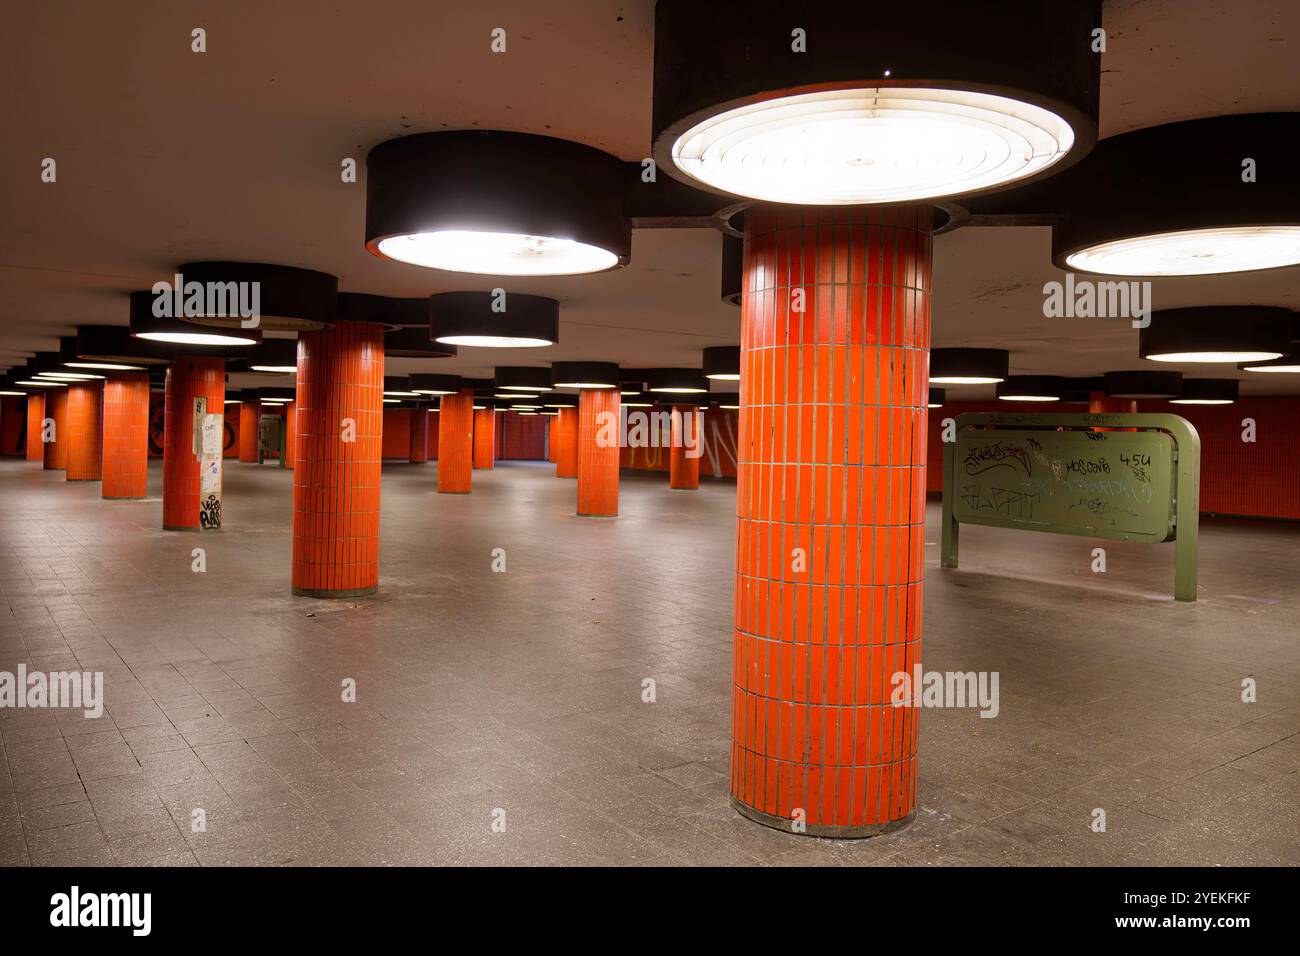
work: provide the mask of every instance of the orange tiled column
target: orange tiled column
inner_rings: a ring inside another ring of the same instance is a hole
[[[341,598],[376,592],[379,575],[380,487],[382,451],[383,326],[351,321],[323,330],[299,334],[295,421],[297,436],[295,453],[292,586],[294,595],[321,598]]]
[[[409,462],[414,463],[425,463],[428,459],[428,426],[429,412],[427,406],[419,405],[411,410],[410,417]]]
[[[127,373],[114,375],[105,381],[103,397],[103,472],[102,497],[106,499],[137,499],[147,496],[149,405],[149,377],[147,373]]]
[[[1093,414],[1108,413],[1129,414],[1136,413],[1137,409],[1136,400],[1111,398],[1101,391],[1090,392],[1089,412]]]
[[[428,418],[427,452],[429,460],[434,461],[438,460],[438,446],[440,439],[440,410],[430,408]]]
[[[208,413],[224,413],[224,359],[186,357],[174,360],[167,371],[164,421],[163,530],[197,530],[201,529],[201,461],[194,449],[195,400],[205,398]]]
[[[548,429],[548,451],[547,458],[548,462],[555,463],[557,459],[558,431],[560,420],[560,415],[558,414],[550,418]]]
[[[617,388],[604,389],[584,389],[580,391],[578,413],[577,464],[577,515],[582,516],[616,516],[618,512],[618,494],[620,451],[619,442],[620,394]]]
[[[67,420],[68,455],[66,478],[71,481],[101,481],[103,452],[102,413],[103,385],[100,381],[73,382],[67,389]]]
[[[242,462],[257,463],[259,443],[260,402],[244,399],[241,403],[239,421],[239,451],[238,460]]]
[[[576,478],[578,474],[578,426],[579,410],[575,407],[564,407],[559,410],[559,414],[556,418],[556,478]]]
[[[438,427],[438,455],[437,492],[442,493],[467,493],[471,492],[473,459],[473,390],[464,388],[456,395],[449,395],[441,397]]]
[[[298,440],[296,403],[291,402],[284,406],[285,418],[285,446],[281,453],[282,457],[283,467],[288,470],[294,470],[297,454]]]
[[[912,818],[916,798],[917,709],[891,706],[892,676],[919,663],[922,602],[931,249],[929,208],[809,209],[759,206],[747,211],[742,306],[742,354],[731,774],[732,804],[746,816],[772,826],[819,836],[864,837],[897,828]]]
[[[495,423],[496,413],[494,408],[473,409],[473,442],[472,463],[473,469],[490,469],[494,468],[495,450]]]
[[[45,394],[33,392],[27,395],[26,461],[43,461],[45,452],[42,436],[46,405]]]
[[[68,444],[66,432],[67,424],[67,390],[64,386],[46,392],[45,415],[42,423],[41,438],[44,439],[44,421],[52,421],[51,441],[43,441],[43,461],[45,470],[65,470],[67,466],[67,456]]]
[[[670,485],[673,489],[698,490],[700,456],[702,449],[700,442],[700,423],[701,413],[696,406],[679,405],[673,407],[671,418]]]

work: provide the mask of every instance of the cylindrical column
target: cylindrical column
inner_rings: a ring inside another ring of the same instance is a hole
[[[201,446],[195,436],[197,400],[204,399],[205,414],[224,414],[224,360],[220,358],[185,357],[174,360],[167,371],[164,421],[163,530],[198,530],[206,525],[220,526],[219,512],[210,523],[203,520],[202,509],[205,505],[202,490]]]
[[[496,413],[494,408],[473,409],[473,442],[472,465],[474,469],[490,469],[494,468],[495,450],[495,423]]]
[[[382,452],[383,326],[347,320],[325,330],[300,333],[298,341],[292,580],[294,595],[321,598],[342,598],[376,592],[379,578],[380,488]]]
[[[45,413],[42,423],[41,437],[43,442],[43,461],[45,470],[65,470],[67,466],[67,457],[68,443],[66,431],[67,423],[67,388],[59,387],[46,392]],[[46,423],[50,423],[46,434]]]
[[[579,410],[575,407],[564,407],[559,410],[560,413],[555,420],[557,424],[556,436],[556,478],[578,478],[578,426]]]
[[[283,406],[285,417],[285,430],[284,447],[281,451],[283,467],[288,470],[293,470],[295,466],[297,448],[298,444],[297,415],[296,402],[290,402]]]
[[[427,406],[417,404],[410,412],[409,462],[414,463],[425,463],[428,459],[428,428],[429,412]]]
[[[1089,414],[1135,414],[1137,410],[1137,400],[1114,398],[1110,397],[1103,391],[1092,391],[1090,395]],[[1119,431],[1136,431],[1136,428],[1119,428],[1099,427],[1093,430],[1106,432]]]
[[[45,415],[46,401],[43,393],[33,391],[27,395],[26,461],[44,461],[44,445],[42,441],[43,425]]]
[[[473,390],[464,388],[458,394],[443,396],[440,401],[438,451],[437,491],[441,493],[470,493],[472,480],[473,420]]]
[[[68,453],[66,479],[72,481],[99,481],[102,477],[103,440],[102,435],[102,409],[103,385],[99,380],[72,383],[67,387]]]
[[[106,499],[137,499],[147,496],[148,466],[149,393],[148,372],[115,374],[105,382],[103,400],[103,472],[102,497]]]
[[[440,413],[438,409],[430,408],[428,418],[427,454],[430,461],[438,461],[438,447],[440,439]]]
[[[620,454],[619,434],[620,394],[617,388],[604,389],[584,389],[580,391],[578,412],[577,511],[578,516],[597,516],[612,517],[617,515]]]
[[[674,489],[698,490],[700,454],[702,450],[700,442],[700,418],[702,413],[694,405],[678,405],[673,407],[671,415],[670,486]]]
[[[260,401],[244,398],[241,402],[239,421],[239,453],[238,458],[240,462],[258,463],[259,443]]]
[[[732,803],[742,814],[768,825],[821,836],[861,838],[903,826],[915,813],[917,708],[893,706],[894,674],[909,674],[919,661],[922,603],[932,210],[920,207],[808,209],[758,206],[747,210],[742,303],[742,354],[731,774]]]
[[[557,459],[558,432],[561,415],[557,415],[550,418],[548,428],[548,445],[547,458],[548,462],[555,463]]]

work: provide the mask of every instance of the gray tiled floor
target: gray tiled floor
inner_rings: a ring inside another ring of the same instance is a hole
[[[625,475],[620,519],[573,518],[573,482],[553,479],[549,466],[517,463],[476,475],[473,496],[435,495],[435,465],[385,467],[382,592],[372,599],[324,603],[289,596],[291,473],[228,462],[224,531],[207,535],[161,533],[159,501],[101,503],[98,487],[8,459],[0,468],[0,668],[104,670],[108,684],[106,717],[88,721],[78,713],[0,710],[0,864],[911,864],[1297,864],[1300,856],[1300,528],[1262,523],[1208,523],[1203,527],[1202,599],[1195,607],[1171,603],[1171,549],[1106,542],[1109,573],[1090,574],[1092,540],[966,528],[961,572],[939,572],[937,546],[927,547],[925,668],[1001,672],[1001,716],[988,721],[971,710],[928,710],[922,717],[920,812],[908,831],[869,841],[817,841],[764,829],[734,815],[726,796],[734,484],[707,483],[698,493],[669,491],[662,476]],[[1240,702],[1241,680],[1258,680],[1259,703]],[[191,572],[191,548],[206,548],[207,573]],[[341,703],[340,681],[356,679],[359,701]],[[491,573],[492,548],[507,550],[507,573]],[[1097,806],[1109,814],[1104,835],[1088,829]],[[657,681],[657,703],[642,703],[642,679]],[[206,832],[191,832],[194,809],[207,812]],[[505,833],[491,832],[493,812],[505,811]]]

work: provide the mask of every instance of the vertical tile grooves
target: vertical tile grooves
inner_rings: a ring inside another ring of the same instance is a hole
[[[241,402],[239,420],[239,461],[256,463],[258,459],[260,408],[260,401],[245,400]]]
[[[456,395],[443,396],[440,401],[438,445],[438,457],[437,490],[441,493],[470,493],[472,486],[473,451],[473,392],[469,389],[463,389]]]
[[[699,485],[700,419],[701,415],[696,405],[677,405],[672,408],[671,424],[670,473],[670,487],[674,489],[697,489]],[[688,446],[694,451],[687,455]]]
[[[621,397],[618,388],[604,389],[584,389],[580,391],[577,421],[577,514],[581,516],[616,516],[618,512],[618,493],[620,450],[618,439],[618,427]],[[602,443],[597,441],[603,431],[614,440]]]
[[[67,427],[68,451],[66,479],[73,481],[96,481],[101,479],[103,447],[102,416],[103,384],[99,381],[76,382],[67,387]]]
[[[142,498],[147,495],[148,471],[149,381],[147,372],[115,374],[105,381],[103,396],[103,438],[102,495],[105,499],[123,499]]]
[[[44,428],[38,429],[38,440],[42,440],[44,469],[49,470],[64,470],[67,466],[67,455],[68,445],[66,433],[67,423],[67,388],[59,387],[45,392],[45,418],[53,421],[53,441],[43,442]]]
[[[409,461],[413,463],[425,463],[428,459],[428,431],[429,411],[427,406],[419,405],[411,410],[410,416]]]
[[[557,414],[549,419],[548,430],[547,453],[547,461],[555,464],[557,460],[558,431],[561,415]]]
[[[472,410],[473,429],[472,468],[477,469],[490,469],[494,467],[496,439],[495,433],[496,413],[492,407]]]
[[[577,478],[578,472],[579,409],[574,407],[560,409],[555,421],[556,429],[556,478]]]
[[[206,398],[209,411],[224,412],[224,359],[184,357],[174,360],[167,371],[164,423],[163,528],[169,530],[197,530],[200,526],[200,462],[193,449],[194,401],[200,397]]]
[[[35,391],[28,394],[26,402],[27,425],[26,430],[26,461],[44,461],[45,450],[42,440],[42,427],[45,416],[46,402],[45,395]]]

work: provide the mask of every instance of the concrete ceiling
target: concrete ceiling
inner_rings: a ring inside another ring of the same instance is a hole
[[[342,289],[405,297],[501,284],[489,277],[458,276],[376,259],[363,249],[364,156],[378,142],[410,132],[459,128],[510,129],[578,140],[635,161],[649,153],[653,0],[588,0],[451,3],[405,0],[368,4],[300,0],[176,3],[171,0],[135,0],[130,6],[57,2],[12,6],[0,38],[0,277],[0,368],[14,364],[85,323],[125,324],[127,291],[146,287],[184,260],[229,259],[283,263],[335,273]],[[1101,135],[1207,114],[1300,109],[1300,5],[1291,0],[1106,0]],[[562,305],[561,344],[546,350],[469,350],[435,368],[486,376],[494,365],[591,358],[636,365],[698,365],[700,347],[738,342],[739,310],[719,303],[720,237],[708,229],[637,230],[630,267],[598,276],[511,281],[510,289],[557,297]],[[965,228],[936,239],[934,344],[1009,347],[1014,371],[1083,375],[1138,366],[1135,331],[1123,320],[1043,318],[1041,285],[1062,275],[1049,264],[1049,230],[1041,227]],[[1246,275],[1159,281],[1153,289],[1156,307],[1236,303],[1300,306],[1300,267]],[[1253,376],[1248,393],[1300,393],[1300,377]],[[495,26],[507,29],[507,54],[490,53],[488,36]],[[58,183],[43,184],[38,174],[43,157],[58,160]],[[341,183],[340,161],[356,158],[362,182]],[[390,374],[431,368],[435,363],[392,359]],[[190,30],[206,29],[208,53],[190,52]],[[1193,365],[1186,373],[1218,376],[1224,371]],[[957,397],[988,397],[989,389],[962,389]]]

